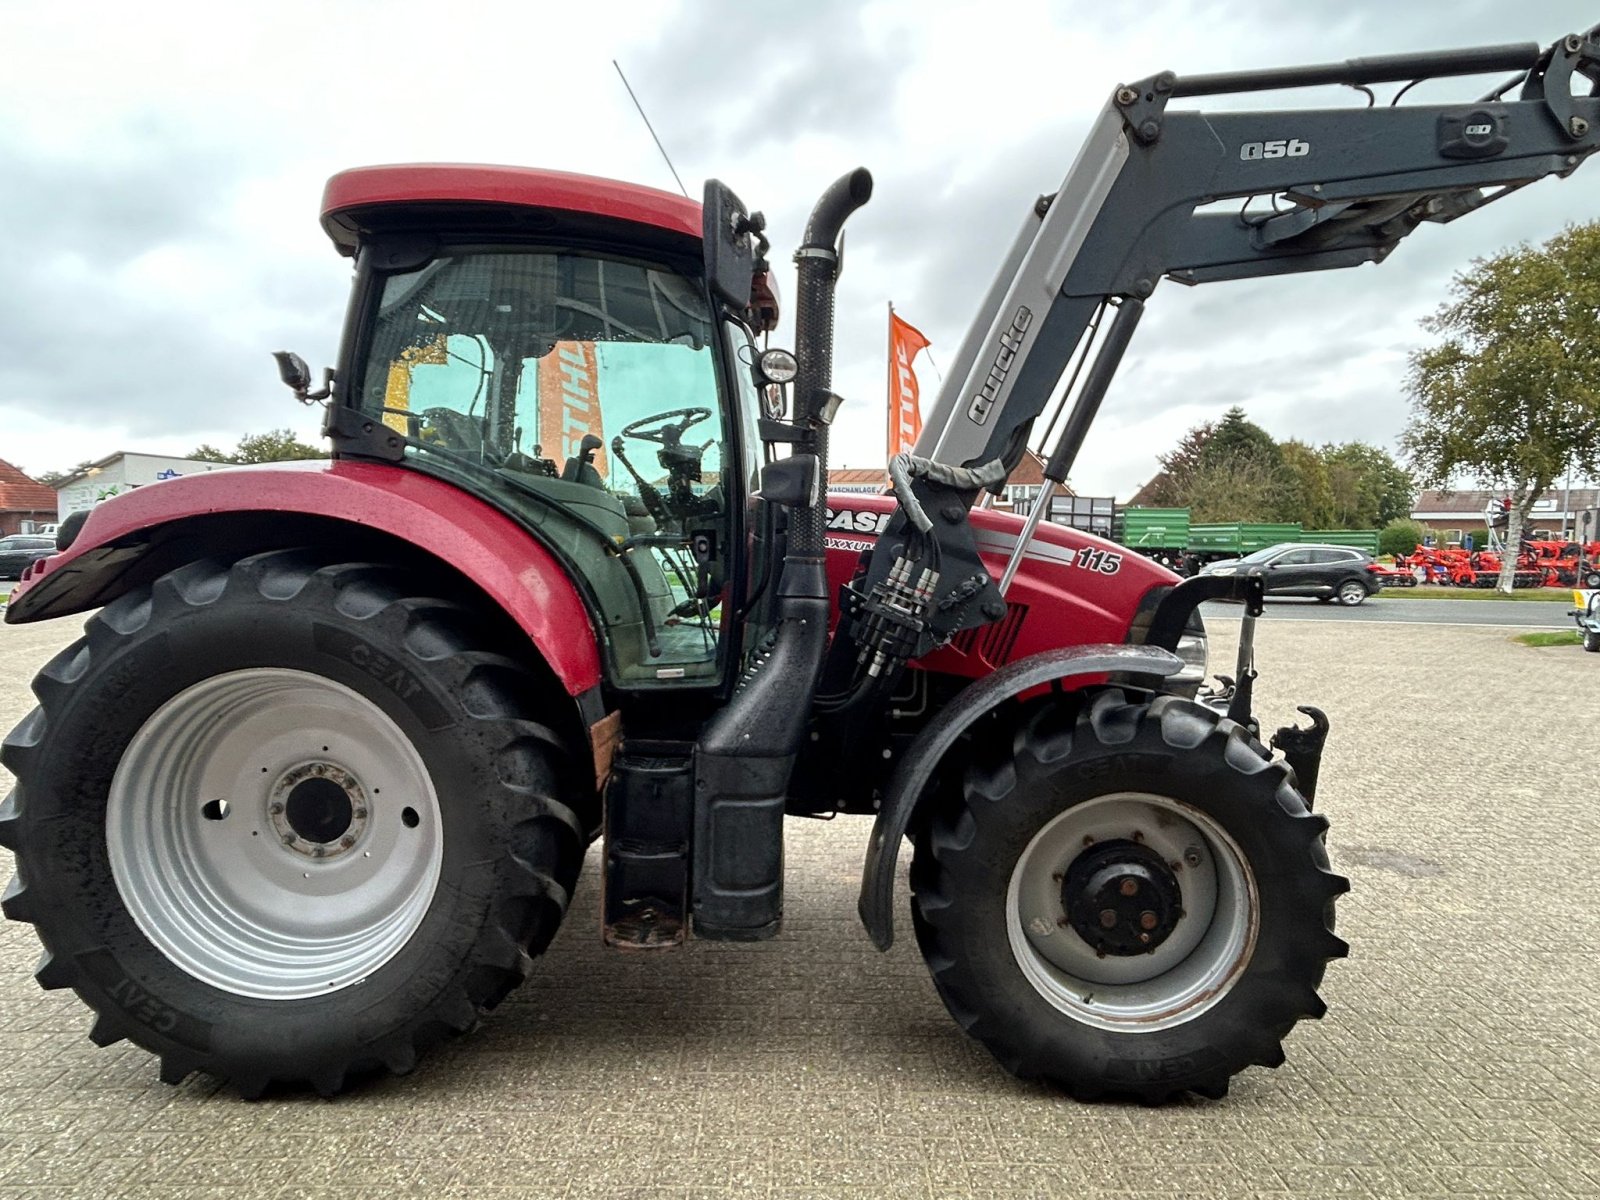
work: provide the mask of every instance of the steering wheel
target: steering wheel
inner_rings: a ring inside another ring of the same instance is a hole
[[[643,418],[624,427],[620,433],[624,436],[653,442],[663,445],[674,445],[688,429],[712,417],[711,409],[696,406],[672,410]],[[666,423],[680,417],[684,419],[673,427]],[[644,428],[653,425],[657,428]]]

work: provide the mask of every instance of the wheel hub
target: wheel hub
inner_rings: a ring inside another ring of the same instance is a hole
[[[355,776],[340,766],[322,760],[296,766],[281,776],[268,795],[268,814],[273,828],[285,848],[314,859],[333,859],[354,849],[368,826],[369,808],[365,791]]]
[[[1077,857],[1066,872],[1061,887],[1061,903],[1072,929],[1100,955],[1127,956],[1152,953],[1171,935],[1184,915],[1180,885],[1166,862],[1150,849],[1130,840],[1118,839],[1095,844]]]

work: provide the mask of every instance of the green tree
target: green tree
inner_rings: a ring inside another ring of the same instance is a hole
[[[1424,485],[1443,488],[1465,475],[1485,487],[1506,489],[1512,500],[1506,539],[1515,548],[1534,501],[1572,464],[1584,475],[1600,472],[1600,270],[1600,221],[1569,228],[1537,249],[1525,245],[1479,261],[1452,283],[1452,297],[1423,326],[1441,338],[1440,344],[1412,354],[1408,383],[1414,412],[1402,442]],[[1498,588],[1512,591],[1515,554],[1506,555]]]
[[[1280,462],[1277,443],[1264,429],[1250,421],[1242,408],[1235,406],[1228,411],[1207,440],[1199,455],[1199,465],[1203,467],[1225,462],[1253,461],[1274,470]]]
[[[1395,519],[1409,516],[1416,492],[1414,478],[1385,451],[1361,442],[1352,442],[1339,445],[1325,445],[1320,453],[1327,468],[1334,499],[1331,528],[1373,528]]]
[[[1277,466],[1249,456],[1239,458],[1208,463],[1197,469],[1191,479],[1192,491],[1186,502],[1194,522],[1249,521],[1263,522],[1274,520],[1282,504],[1282,481]]]
[[[54,486],[73,475],[85,469],[93,464],[93,460],[83,460],[71,468],[64,470],[51,470],[32,477],[39,483],[49,486]]]
[[[1416,547],[1422,544],[1427,531],[1422,524],[1407,517],[1390,520],[1379,532],[1379,554],[1392,556],[1412,553]]]
[[[224,452],[204,443],[186,457],[215,462],[245,464],[329,458],[327,449],[299,441],[288,428],[272,430],[262,434],[247,434],[241,438],[235,451]]]
[[[1334,499],[1328,467],[1317,450],[1301,441],[1289,440],[1278,447],[1281,465],[1278,512],[1275,519],[1287,522],[1298,522],[1306,529],[1334,528]]]
[[[1213,422],[1205,422],[1188,430],[1175,449],[1157,457],[1163,471],[1147,490],[1146,501],[1152,506],[1188,507],[1193,491],[1193,475],[1200,465],[1205,448],[1215,429]]]

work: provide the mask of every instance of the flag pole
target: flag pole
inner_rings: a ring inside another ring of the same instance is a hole
[[[897,380],[896,365],[894,360],[893,305],[891,299],[887,304],[886,339],[887,344],[886,407],[886,445],[885,461],[894,454],[897,397],[896,384]]]

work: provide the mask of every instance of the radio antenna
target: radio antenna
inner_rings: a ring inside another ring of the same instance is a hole
[[[627,91],[662,156],[684,196],[688,199],[689,195],[668,154],[661,142],[617,60],[613,59],[613,64]]]

